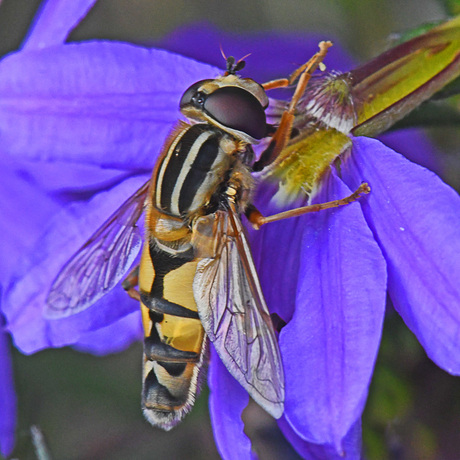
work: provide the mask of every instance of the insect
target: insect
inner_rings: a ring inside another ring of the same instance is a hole
[[[365,188],[338,202],[302,208],[265,218],[250,204],[254,183],[251,173],[254,160],[252,145],[271,133],[265,115],[268,99],[265,90],[288,85],[298,79],[296,92],[277,129],[271,136],[270,145],[255,166],[259,170],[271,162],[289,141],[296,103],[303,92],[309,77],[325,56],[328,46],[326,42],[315,56],[288,79],[276,80],[263,85],[237,75],[245,62],[227,58],[227,72],[222,77],[197,82],[185,91],[180,102],[180,109],[190,122],[179,121],[166,141],[150,181],[145,184],[117,210],[64,267],[54,281],[48,296],[45,314],[50,318],[59,318],[75,314],[89,307],[118,283],[134,262],[142,240],[136,224],[145,209],[145,243],[142,249],[140,267],[132,272],[123,284],[130,295],[140,301],[145,334],[144,351],[142,405],[145,416],[152,424],[168,430],[175,426],[192,407],[208,358],[208,340],[212,342],[229,371],[259,405],[277,419],[282,415],[284,406],[284,373],[276,335],[257,275],[240,217],[244,212],[255,226],[321,208],[345,204],[358,198]]]

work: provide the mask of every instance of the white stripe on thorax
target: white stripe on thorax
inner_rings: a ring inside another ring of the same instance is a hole
[[[187,131],[184,129],[174,140],[169,149],[167,154],[163,160],[159,171],[157,177],[155,196],[156,196],[156,207],[161,210],[161,192],[164,175],[168,165],[171,157],[174,153],[179,142]]]
[[[179,200],[181,189],[194,161],[198,154],[202,146],[210,137],[214,135],[214,132],[210,131],[206,131],[201,134],[198,137],[193,143],[191,148],[188,153],[176,182],[171,198],[171,213],[174,215],[180,215],[179,204]]]

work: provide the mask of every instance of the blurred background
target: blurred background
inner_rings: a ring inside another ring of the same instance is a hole
[[[181,425],[169,433],[153,428],[143,419],[140,407],[141,378],[140,373],[142,346],[139,342],[121,353],[103,357],[96,357],[68,349],[48,350],[26,357],[12,348],[19,409],[17,441],[14,457],[23,460],[37,458],[31,439],[30,426],[37,425],[43,433],[53,459],[77,460],[120,459],[217,459],[207,408],[207,388],[203,390],[194,409]],[[433,0],[322,0],[234,0],[230,1],[192,0],[100,0],[70,37],[73,41],[99,38],[146,44],[158,42],[180,26],[205,21],[224,31],[245,34],[263,31],[315,33],[333,37],[360,63],[389,47],[396,33],[403,32],[422,24],[445,19],[447,15],[444,2]],[[460,459],[460,382],[435,366],[397,315],[388,315],[382,345],[363,422],[365,450],[368,459]],[[18,48],[40,4],[39,0],[2,0],[0,4],[0,56]],[[274,423],[254,405],[245,412],[254,448],[261,459],[294,459],[299,458],[285,441]],[[446,181],[457,188],[460,184],[460,164],[458,127],[446,126],[427,130],[428,135],[438,148],[441,173]],[[284,76],[274,70],[273,76]]]

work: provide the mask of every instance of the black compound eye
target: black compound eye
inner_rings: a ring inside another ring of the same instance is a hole
[[[197,95],[198,91],[201,86],[206,83],[212,81],[211,79],[205,79],[207,80],[202,80],[195,83],[188,88],[184,93],[180,101],[180,106],[181,110],[184,106],[191,104],[194,104],[193,97],[194,99]]]
[[[256,139],[260,139],[266,135],[267,128],[265,111],[257,98],[249,92],[238,87],[224,87],[218,89],[207,96],[204,102],[204,108],[208,114],[218,122],[225,126],[245,133]]]

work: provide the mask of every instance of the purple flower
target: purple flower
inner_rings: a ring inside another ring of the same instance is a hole
[[[63,43],[72,27],[82,18],[94,1],[75,1],[71,12],[60,2],[47,2],[22,50],[0,61],[0,187],[4,187],[0,204],[2,215],[9,215],[0,224],[3,237],[0,264],[3,311],[16,346],[25,353],[68,345],[100,354],[119,350],[142,337],[138,307],[118,286],[87,311],[63,320],[46,320],[42,315],[47,291],[60,268],[120,204],[148,179],[164,139],[173,123],[179,118],[178,103],[183,90],[196,81],[222,73],[216,68],[176,54],[115,42]],[[460,198],[433,173],[409,161],[377,140],[353,137],[351,150],[343,159],[340,171],[330,170],[312,199],[317,203],[347,196],[364,180],[370,182],[372,194],[349,206],[268,225],[252,236],[254,256],[269,307],[288,323],[278,336],[286,374],[286,412],[278,424],[288,440],[305,458],[360,458],[360,421],[379,345],[387,293],[410,329],[416,334],[431,359],[452,374],[460,374],[460,310],[459,265],[456,255],[460,247]],[[244,433],[240,415],[249,397],[213,354],[209,379],[211,391],[210,407],[216,441],[222,457],[230,459],[238,447],[238,458],[251,458],[251,443]],[[286,42],[288,49],[299,52],[295,57],[275,52],[276,60],[300,63],[316,50],[317,37],[299,48]],[[270,184],[261,183],[255,204],[267,215],[279,208],[270,200],[275,190]],[[258,79],[257,67],[249,60],[247,73]],[[207,43],[219,44],[219,40],[197,37]],[[277,72],[263,78],[283,76]],[[270,52],[277,48],[270,39]]]

